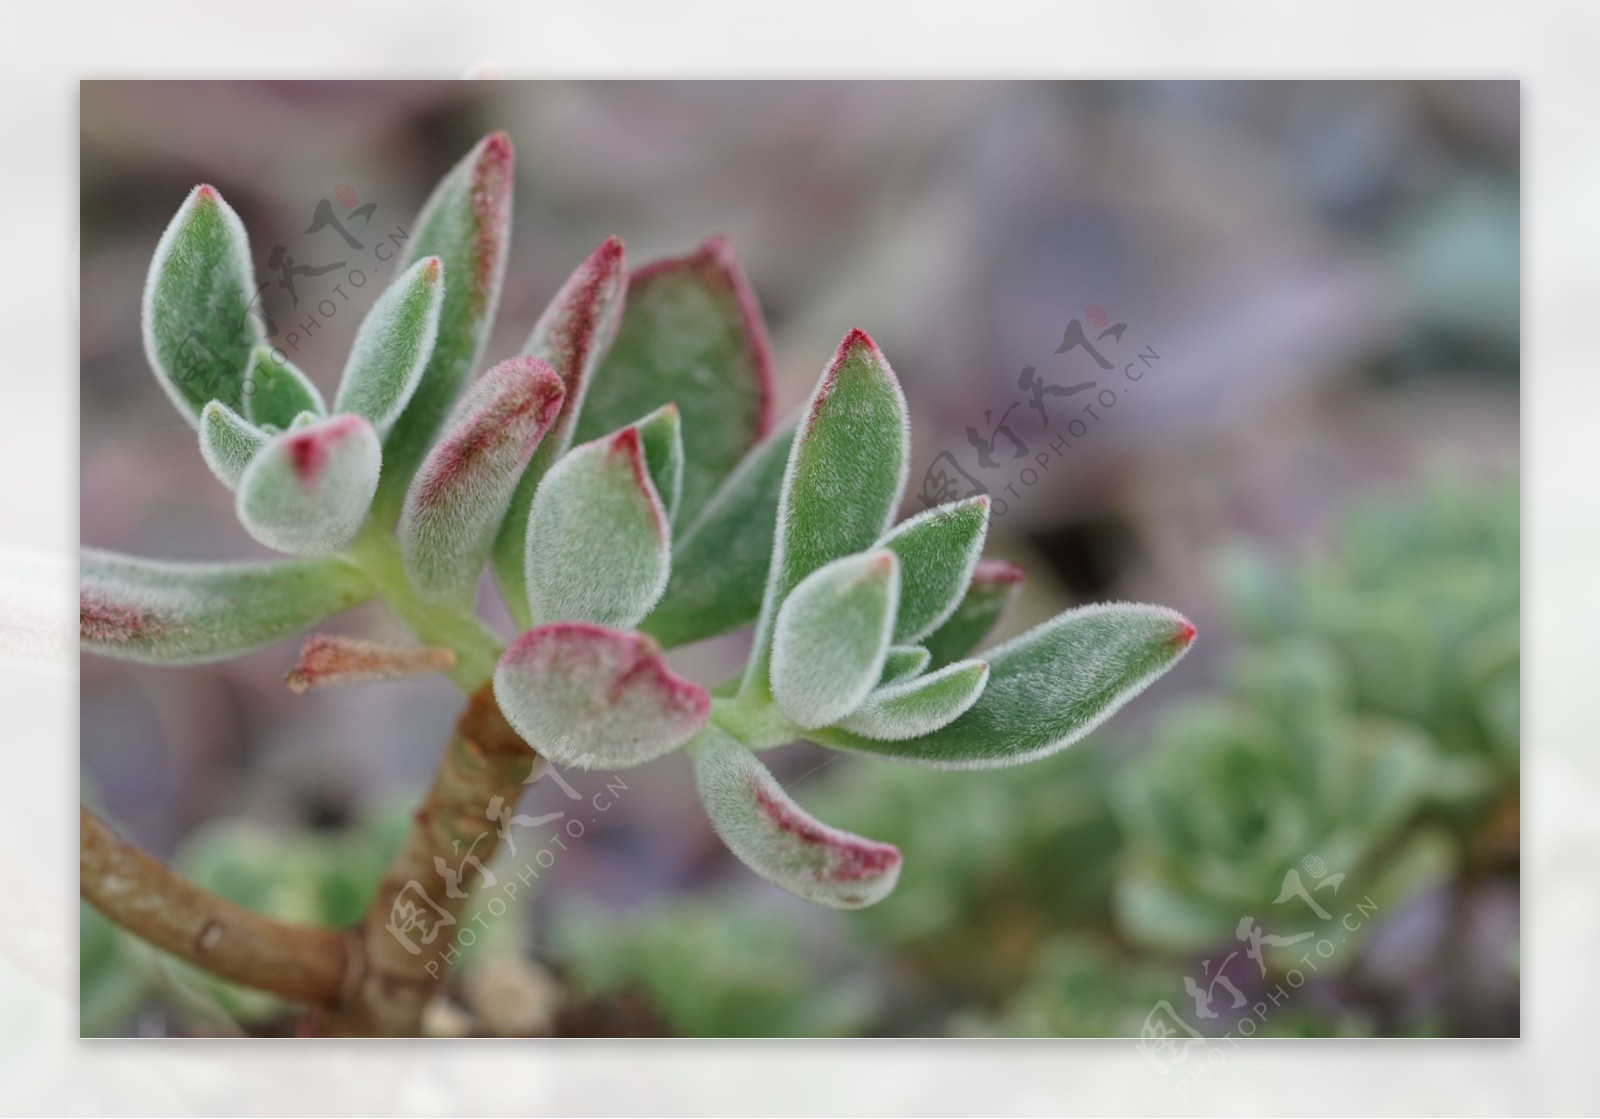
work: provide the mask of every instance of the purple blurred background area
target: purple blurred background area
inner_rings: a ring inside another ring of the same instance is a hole
[[[379,287],[341,281],[393,227],[409,227],[432,185],[485,132],[505,128],[517,148],[515,222],[507,280],[486,363],[514,354],[559,282],[605,235],[620,234],[635,265],[727,235],[766,312],[777,364],[780,415],[799,404],[847,328],[867,329],[895,365],[913,410],[911,510],[942,451],[998,497],[988,553],[1024,563],[1031,583],[1007,630],[1016,632],[1073,603],[1111,597],[1173,603],[1207,630],[1214,608],[1204,570],[1189,559],[1238,534],[1287,546],[1310,538],[1348,495],[1407,480],[1439,453],[1500,462],[1515,456],[1518,429],[1520,92],[1516,83],[87,83],[82,85],[81,530],[83,545],[189,561],[261,556],[145,363],[137,317],[146,268],[160,232],[194,183],[212,182],[244,218],[261,280],[275,279],[273,250],[320,274],[297,273],[295,294],[269,283],[266,310],[301,338],[291,358],[331,397],[356,327]],[[296,651],[292,642],[229,663],[178,670],[83,658],[81,729],[84,789],[145,848],[163,855],[205,821],[227,817],[337,825],[384,798],[415,796],[427,782],[459,703],[444,680],[291,696],[281,683]],[[737,868],[710,834],[681,763],[627,774],[630,791],[556,870],[549,888],[623,902],[696,888]],[[738,666],[746,638],[736,636],[674,653],[678,668],[710,683]],[[340,632],[399,637],[380,607],[365,607],[331,624]],[[1206,682],[1210,653],[1202,648],[1163,685],[1172,695]],[[1094,390],[1031,401],[1023,369],[1053,384],[1097,382]],[[1075,319],[1114,368],[1108,374],[1085,349],[1056,353]],[[802,748],[779,757],[784,777],[799,778],[825,756]],[[1158,354],[1136,382],[1121,372],[1142,353]],[[350,238],[316,219],[326,204]],[[561,795],[540,786],[524,812]]]

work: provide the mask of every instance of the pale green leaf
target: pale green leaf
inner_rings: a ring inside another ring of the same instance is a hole
[[[1019,593],[1024,574],[1020,568],[1004,560],[980,560],[976,566],[964,597],[957,609],[932,633],[920,642],[931,652],[931,667],[939,668],[964,658],[982,643]]]
[[[213,400],[201,410],[199,444],[203,459],[214,475],[231,490],[236,489],[245,470],[254,456],[268,441],[268,436],[221,401]]]
[[[857,709],[882,675],[899,598],[899,565],[893,551],[880,549],[834,561],[811,574],[786,598],[775,627],[771,665],[772,696],[786,717],[801,728],[814,728],[833,723]]]
[[[926,735],[952,722],[978,701],[986,685],[989,669],[983,661],[964,661],[948,666],[928,675],[880,687],[872,691],[858,708],[838,723],[842,730],[875,740],[897,741]]]
[[[241,477],[237,491],[236,512],[241,523],[260,543],[294,555],[326,555],[349,545],[363,525],[381,469],[381,445],[373,428],[363,417],[341,414],[276,435],[255,455]]]
[[[320,418],[327,414],[326,406],[318,390],[302,371],[286,358],[280,362],[272,349],[261,344],[253,351],[244,400],[245,417],[257,425],[271,425],[279,430],[286,430],[299,414],[308,413]]]
[[[989,509],[987,494],[930,509],[903,522],[886,535],[879,545],[893,550],[900,559],[901,589],[899,613],[895,624],[894,641],[903,643],[916,642],[939,627],[960,605],[980,555],[987,532]]]
[[[445,274],[439,257],[430,255],[409,267],[373,304],[358,329],[334,402],[334,412],[355,414],[366,418],[381,436],[388,433],[415,394],[435,348],[439,332],[441,309],[452,277]]]
[[[886,655],[883,672],[879,681],[880,687],[917,677],[928,665],[931,657],[927,649],[920,646],[891,646]]]

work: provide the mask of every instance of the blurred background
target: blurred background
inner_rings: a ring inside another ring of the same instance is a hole
[[[1185,662],[1098,733],[1053,760],[1001,774],[940,774],[835,756],[799,743],[773,755],[774,770],[808,810],[905,851],[901,888],[875,910],[840,915],[797,903],[748,874],[708,831],[681,758],[628,772],[599,824],[552,859],[526,909],[497,920],[430,1023],[437,1033],[951,1035],[1516,1035],[1518,1018],[1519,751],[1519,92],[1516,83],[86,83],[81,90],[82,543],[175,560],[259,556],[145,364],[137,319],[144,274],[159,233],[194,182],[213,182],[245,219],[261,280],[277,276],[274,250],[315,271],[357,251],[315,218],[324,199],[378,233],[409,225],[432,185],[484,132],[504,127],[517,145],[516,227],[490,362],[516,352],[555,286],[603,236],[622,235],[634,262],[686,252],[712,233],[727,234],[767,313],[784,412],[801,402],[846,328],[868,329],[900,374],[913,414],[912,513],[926,472],[958,469],[998,497],[988,553],[1023,564],[1029,581],[1000,638],[1075,604],[1113,597],[1165,602],[1195,619],[1202,638]],[[217,666],[169,670],[82,659],[83,792],[128,836],[216,890],[284,917],[344,922],[358,913],[444,743],[460,702],[443,681],[290,696],[281,683],[292,643]],[[152,1035],[274,1032],[289,1021],[281,1008],[167,962],[83,913],[83,1033]],[[340,269],[267,289],[267,310],[287,324],[329,299],[294,360],[330,392],[372,290],[335,292]],[[709,683],[738,666],[745,639],[737,635],[674,653],[677,668]],[[1022,370],[1031,365],[1047,383],[1127,387],[1113,406],[1084,411],[1098,393],[1032,400]],[[1114,367],[1140,362],[1137,382],[1104,373],[1085,349],[1056,354],[1074,319]],[[393,634],[378,607],[339,618],[343,633]],[[563,790],[542,782],[522,811],[557,811]],[[619,778],[573,775],[586,798]],[[1064,436],[1049,471],[1022,473]]]

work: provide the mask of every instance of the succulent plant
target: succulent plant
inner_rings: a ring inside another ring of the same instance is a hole
[[[539,319],[522,350],[475,378],[498,298],[510,229],[513,159],[508,137],[495,133],[478,144],[428,199],[393,280],[362,321],[331,406],[260,330],[245,227],[215,188],[196,187],[159,241],[144,297],[145,348],[159,382],[197,432],[203,461],[235,493],[238,521],[259,542],[292,560],[191,565],[87,551],[82,561],[81,636],[89,652],[167,665],[219,660],[281,640],[365,599],[382,599],[421,642],[408,649],[315,634],[289,678],[297,689],[444,670],[471,699],[428,795],[362,922],[365,975],[339,977],[328,936],[208,906],[187,884],[168,879],[85,814],[84,896],[128,927],[226,976],[330,1008],[332,1030],[413,1030],[432,983],[413,946],[386,935],[384,921],[470,827],[483,834],[485,804],[514,799],[539,764],[624,769],[687,748],[712,828],[755,873],[799,897],[838,908],[871,905],[894,888],[900,851],[815,821],[778,786],[757,753],[798,738],[888,760],[959,770],[1007,766],[1050,755],[1087,734],[1185,654],[1195,628],[1165,607],[1114,603],[1070,611],[976,659],[967,656],[1004,605],[1006,580],[979,565],[990,510],[984,495],[924,511],[896,525],[910,457],[906,399],[883,353],[861,330],[846,333],[796,423],[773,430],[769,348],[755,300],[724,242],[629,272],[622,243],[609,239],[582,262]],[[756,631],[746,671],[715,694],[669,669],[662,650],[753,623]],[[521,635],[508,643],[475,613],[475,589],[489,566]],[[304,963],[288,993],[254,951],[259,943]],[[162,901],[131,908],[109,879],[130,873]],[[453,921],[464,891],[436,906]]]

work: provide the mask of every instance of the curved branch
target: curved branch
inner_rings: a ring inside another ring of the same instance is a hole
[[[301,1003],[332,1006],[340,1000],[347,969],[346,934],[337,930],[288,924],[254,913],[185,881],[157,860],[121,840],[106,824],[86,808],[80,808],[80,895],[111,921],[155,945],[215,975]]]

